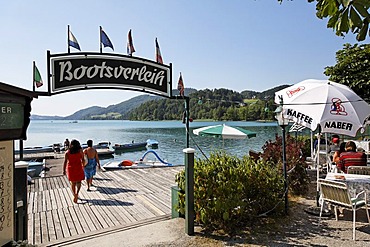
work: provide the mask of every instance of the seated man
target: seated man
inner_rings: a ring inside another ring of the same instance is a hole
[[[333,135],[332,140],[330,147],[330,152],[334,152],[339,151],[340,147],[339,141],[339,137],[336,136],[338,135]]]
[[[356,152],[356,144],[352,141],[348,141],[345,146],[345,152],[341,152],[339,159],[338,170],[345,172],[343,173],[347,173],[347,168],[350,166],[367,166],[367,158],[364,152]]]

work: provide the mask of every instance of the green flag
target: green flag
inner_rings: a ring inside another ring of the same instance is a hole
[[[34,82],[37,88],[41,87],[43,84],[41,76],[39,71],[37,67],[36,66],[35,64],[34,66]]]

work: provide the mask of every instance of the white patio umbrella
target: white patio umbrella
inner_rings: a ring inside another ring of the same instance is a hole
[[[209,126],[203,127],[196,129],[192,130],[195,135],[206,136],[210,136],[219,137],[223,139],[242,139],[254,137],[256,136],[256,133],[242,128],[237,127],[233,127],[223,124],[221,125]]]
[[[321,80],[307,79],[275,93],[275,103],[279,104],[283,103],[282,113],[285,118],[309,128],[314,132],[320,124],[322,133],[332,133],[355,137],[358,130],[364,130],[366,120],[370,115],[370,106],[350,88],[344,85],[326,80]],[[319,178],[319,170],[317,167],[317,178]],[[317,143],[320,144],[320,138]]]
[[[298,83],[275,93],[275,103],[279,104],[282,96],[283,104],[283,113],[284,117],[289,119],[294,122],[298,123],[315,131],[320,124],[322,133],[332,133],[355,137],[358,130],[364,131],[365,122],[370,114],[370,106],[350,88],[344,85],[326,80],[316,80],[310,79]]]

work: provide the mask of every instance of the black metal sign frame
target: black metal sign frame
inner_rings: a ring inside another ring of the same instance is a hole
[[[74,53],[52,54],[48,50],[47,54],[48,84],[48,96],[66,92],[89,89],[120,89],[144,92],[170,98],[172,90],[172,64],[168,65],[161,64],[141,58],[109,53],[96,53],[90,52]]]

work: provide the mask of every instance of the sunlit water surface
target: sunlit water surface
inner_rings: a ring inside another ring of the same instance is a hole
[[[154,139],[159,142],[159,146],[155,150],[162,159],[174,164],[183,164],[184,160],[184,156],[183,149],[186,148],[186,132],[185,125],[178,121],[133,121],[111,120],[81,120],[76,123],[71,121],[59,120],[32,120],[27,131],[27,139],[24,143],[24,147],[37,146],[45,146],[57,143],[63,143],[67,137],[69,140],[76,139],[85,144],[88,139],[92,139],[95,144],[99,142],[108,141],[114,144],[121,144],[135,142],[144,142],[148,139]],[[195,149],[195,158],[204,158],[199,148],[208,156],[211,151],[222,149],[229,153],[240,157],[247,154],[250,149],[260,151],[267,140],[274,139],[276,133],[282,134],[279,128],[275,122],[270,123],[256,122],[190,122],[189,141],[189,147]],[[199,136],[193,134],[192,130],[196,128],[213,125],[224,124],[241,127],[257,133],[257,136],[249,139],[223,140],[218,138]],[[115,154],[113,158],[103,160],[102,163],[113,160],[123,160],[125,159],[136,160],[140,159],[146,150],[140,150],[140,151]],[[19,141],[15,141],[15,148],[18,149],[19,145]],[[155,157],[149,155],[148,159],[154,159]]]

